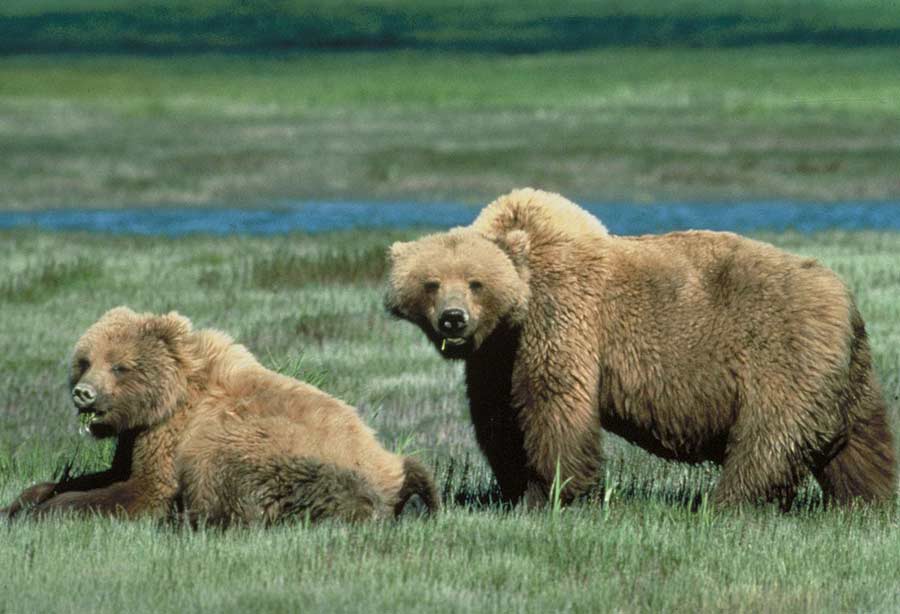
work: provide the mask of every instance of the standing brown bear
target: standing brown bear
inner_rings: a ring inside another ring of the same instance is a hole
[[[601,427],[663,458],[691,462],[712,461],[723,466],[714,499],[721,504],[778,501],[788,507],[802,478],[812,472],[829,502],[886,501],[895,494],[895,454],[885,406],[873,369],[864,324],[845,285],[819,263],[731,233],[695,231],[636,237],[613,237],[592,215],[558,195],[527,189],[512,192],[487,206],[472,225],[390,247],[391,272],[385,305],[392,314],[417,324],[446,358],[465,360],[467,389],[476,437],[507,500],[543,504],[559,465],[565,501],[585,491],[598,480]]]
[[[139,314],[121,306],[108,312],[84,334],[75,347],[71,371],[72,398],[79,413],[90,415],[89,431],[96,437],[118,437],[116,452],[110,470],[56,483],[39,484],[24,491],[5,512],[10,517],[22,512],[40,516],[55,510],[108,514],[164,516],[179,508],[192,520],[203,519],[215,524],[273,522],[294,516],[322,519],[362,520],[400,512],[409,498],[416,494],[430,510],[440,505],[430,474],[416,461],[385,451],[354,409],[312,386],[266,369],[241,345],[216,330],[193,331],[189,320],[173,312],[166,315]]]

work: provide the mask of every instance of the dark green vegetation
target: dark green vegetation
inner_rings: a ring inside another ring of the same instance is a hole
[[[889,0],[804,0],[746,0],[606,1],[578,0],[562,3],[527,0],[273,0],[250,2],[237,0],[6,0],[0,10],[0,52],[95,51],[156,51],[325,49],[393,49],[400,48],[518,52],[582,49],[610,45],[649,45],[733,46],[780,43],[802,43],[843,45],[887,45],[900,43],[900,7]]]
[[[557,191],[577,200],[631,200],[787,198],[815,200],[888,199],[900,197],[900,48],[821,49],[802,46],[744,49],[690,50],[617,49],[515,56],[407,52],[265,55],[103,56],[17,56],[0,59],[0,137],[4,162],[0,167],[0,208],[190,204],[264,205],[283,199],[385,199],[486,201],[515,187],[529,185]]]
[[[900,510],[821,511],[818,489],[811,481],[802,494],[798,510],[784,516],[770,509],[721,512],[704,505],[718,470],[665,463],[610,436],[605,495],[557,513],[512,511],[454,503],[490,491],[491,482],[471,435],[459,365],[444,362],[412,326],[390,320],[381,309],[382,251],[391,241],[414,234],[363,232],[267,239],[194,237],[177,241],[95,235],[0,232],[0,500],[4,503],[30,481],[47,478],[72,460],[77,471],[107,463],[110,448],[79,437],[65,382],[68,352],[80,333],[108,307],[124,302],[142,310],[178,309],[200,326],[217,326],[233,334],[272,368],[307,378],[357,406],[389,448],[415,454],[434,467],[450,504],[440,518],[354,528],[287,526],[269,530],[179,531],[146,522],[60,520],[45,524],[0,525],[0,611],[293,611],[315,607],[327,611],[723,611],[893,611],[900,598]],[[900,280],[896,264],[900,235],[884,233],[831,233],[810,237],[789,234],[764,237],[789,250],[817,257],[840,273],[853,288],[867,322],[877,368],[898,430],[900,403]]]

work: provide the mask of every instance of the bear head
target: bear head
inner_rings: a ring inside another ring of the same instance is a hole
[[[88,427],[94,437],[114,436],[128,430],[152,427],[168,418],[187,393],[188,373],[184,342],[191,331],[191,321],[174,312],[165,315],[139,314],[125,307],[118,307],[107,312],[82,335],[75,347],[71,364],[70,381],[72,398],[78,413],[90,415]]]
[[[515,326],[523,322],[527,309],[529,293],[527,263],[529,238],[523,230],[514,230],[498,237],[489,237],[468,228],[459,228],[426,236],[414,241],[394,243],[389,250],[390,272],[385,307],[392,314],[418,325],[446,358],[465,358],[474,351],[502,324]]]

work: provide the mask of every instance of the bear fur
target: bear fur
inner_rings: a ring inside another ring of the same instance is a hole
[[[71,375],[73,398],[79,411],[93,416],[88,429],[96,437],[117,437],[117,448],[110,470],[56,483],[39,484],[25,491],[5,512],[10,517],[23,510],[38,516],[57,510],[138,516],[163,517],[178,511],[192,521],[200,520],[219,525],[275,522],[290,517],[357,521],[399,513],[414,494],[432,511],[440,505],[430,474],[414,459],[400,457],[385,450],[351,407],[312,386],[263,368],[246,348],[216,330],[193,330],[189,320],[173,312],[165,315],[139,314],[122,307],[110,310],[82,336],[75,346]]]
[[[594,216],[560,196],[524,188],[490,203],[470,226],[393,244],[388,252],[391,267],[385,304],[390,313],[418,325],[446,358],[464,360],[467,390],[476,438],[495,475],[505,499],[541,506],[559,469],[565,502],[586,491],[599,481],[601,427],[667,460],[720,463],[723,471],[713,496],[720,505],[777,501],[789,506],[800,480],[810,473],[817,479],[828,502],[886,501],[896,494],[895,453],[885,405],[875,376],[863,321],[844,283],[814,260],[789,254],[767,244],[724,232],[694,231],[633,237],[611,235]]]

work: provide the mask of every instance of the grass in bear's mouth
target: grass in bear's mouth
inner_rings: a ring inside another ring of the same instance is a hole
[[[83,433],[88,432],[91,426],[96,424],[105,416],[105,412],[100,411],[93,408],[80,410],[79,409],[77,417],[79,426],[79,431]]]
[[[444,337],[442,340],[442,352],[446,349],[447,345],[454,346],[461,346],[467,343],[469,339],[462,337]]]
[[[0,506],[29,484],[51,478],[74,454],[73,475],[109,467],[111,442],[79,439],[72,409],[66,378],[70,352],[77,337],[107,309],[122,302],[145,311],[181,310],[199,327],[218,327],[246,344],[270,366],[286,373],[319,377],[324,388],[356,406],[387,447],[409,449],[435,470],[447,507],[436,519],[360,527],[292,525],[265,530],[175,532],[149,521],[69,520],[0,526],[0,600],[11,611],[175,611],[216,609],[355,611],[697,611],[894,611],[897,603],[896,570],[900,568],[900,507],[882,510],[821,510],[819,489],[810,483],[800,493],[796,511],[786,515],[764,508],[721,513],[704,504],[717,479],[717,468],[666,463],[608,436],[605,491],[556,515],[498,507],[495,487],[477,448],[468,415],[461,362],[448,360],[415,326],[386,317],[374,275],[380,264],[360,264],[359,254],[383,254],[391,241],[415,238],[419,232],[359,232],[283,238],[199,237],[178,240],[148,239],[0,231],[0,279],[19,274],[25,261],[36,293],[51,298],[37,305],[0,293],[0,409]],[[897,434],[900,385],[900,280],[895,273],[900,235],[888,233],[831,233],[812,237],[793,234],[762,237],[836,268],[856,292]],[[102,274],[58,291],[54,276],[35,272],[84,261],[102,265]],[[298,269],[316,260],[326,264],[309,276]],[[261,263],[256,280],[249,274],[248,257]]]

